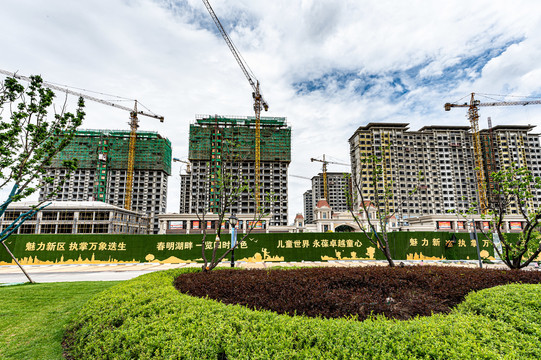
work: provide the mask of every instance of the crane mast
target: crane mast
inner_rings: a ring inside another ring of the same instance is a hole
[[[480,107],[493,106],[507,106],[541,104],[541,100],[513,101],[490,102],[482,103],[478,100],[475,99],[475,93],[471,93],[470,103],[459,104],[445,103],[444,107],[445,111],[449,111],[455,107],[468,107],[468,117],[470,121],[473,140],[476,169],[477,184],[479,195],[480,205],[479,209],[482,214],[486,214],[488,209],[487,194],[487,183],[484,172],[484,167],[479,130],[478,119],[479,121],[478,108]],[[524,146],[521,146],[521,156],[525,167],[527,163]],[[492,131],[492,125],[490,120],[489,133],[491,137],[493,136]],[[530,198],[529,202],[529,206],[533,207],[533,204]]]
[[[260,150],[260,116],[262,108],[263,109],[268,112],[268,104],[264,99],[260,91],[260,86],[259,82],[255,77],[253,73],[249,70],[249,66],[247,65],[225,30],[210,4],[208,0],[202,0],[215,24],[247,79],[253,90],[252,95],[254,103],[255,121],[255,188],[256,212],[258,214],[260,207],[260,161],[261,157]]]
[[[322,164],[322,174],[323,180],[324,196],[325,200],[329,201],[328,194],[327,170],[327,164],[333,164],[349,166],[351,165],[343,163],[338,162],[328,161],[325,158],[325,154],[323,154],[322,159],[312,158],[311,157],[311,162],[315,162],[314,161],[323,163]]]
[[[136,133],[138,126],[138,115],[142,115],[160,120],[160,122],[164,122],[164,117],[154,114],[147,113],[143,111],[138,111],[137,106],[137,100],[135,100],[135,104],[133,109],[118,104],[85,94],[74,91],[67,88],[55,85],[45,81],[44,80],[42,85],[53,90],[57,90],[72,95],[82,97],[82,98],[120,109],[125,110],[130,112],[130,134],[128,160],[126,194],[124,204],[124,208],[131,211],[132,200],[133,184],[135,155],[135,147],[137,135]],[[30,82],[31,78],[0,69],[0,73],[14,78],[24,80]]]

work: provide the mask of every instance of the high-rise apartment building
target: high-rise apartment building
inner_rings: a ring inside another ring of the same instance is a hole
[[[327,180],[327,201],[332,210],[338,212],[348,211],[347,195],[350,191],[350,180],[345,175],[348,173],[338,172],[326,172]],[[324,190],[323,175],[322,173],[312,177],[312,200],[313,204],[317,204],[318,201],[325,198]]]
[[[63,160],[76,158],[78,162],[78,168],[62,186],[59,192],[49,199],[60,201],[84,201],[95,200],[123,207],[126,195],[128,159],[130,135],[130,131],[94,130],[79,130],[70,144],[59,153],[55,157],[44,175],[54,179],[53,183],[45,185],[40,191],[40,200],[48,197],[59,184],[59,178],[67,172],[62,166]],[[169,140],[154,132],[137,132],[132,198],[132,210],[148,215],[150,219],[151,233],[159,232],[158,214],[165,213],[167,202],[167,189],[168,177],[171,172],[171,144]]]
[[[478,187],[472,138],[469,126],[426,126],[416,131],[409,131],[406,123],[371,123],[357,129],[349,140],[352,169],[352,175],[360,187],[365,200],[375,201],[375,192],[381,193],[386,190],[392,191],[394,197],[386,204],[388,211],[396,214],[399,219],[434,214],[444,214],[451,210],[467,210],[470,206],[479,202]],[[481,131],[480,135],[483,143],[483,155],[486,174],[514,163],[528,166],[535,176],[541,176],[539,134],[529,134],[533,127],[520,125],[510,126],[504,125]],[[373,168],[368,160],[373,154],[381,160],[382,171],[381,180],[375,188],[372,184]],[[355,190],[354,204],[357,208],[360,203],[360,194]],[[536,194],[532,200],[537,206],[541,201],[540,194]],[[519,213],[516,207],[508,210],[512,214]],[[494,139],[491,143],[487,140],[490,134]],[[491,170],[487,169],[485,164],[490,164]],[[410,195],[416,189],[415,193]]]
[[[213,180],[222,172],[233,175],[241,183],[246,183],[251,190],[255,189],[255,117],[214,116],[207,115],[196,117],[195,123],[190,125],[189,150],[190,173],[181,176],[180,213],[201,213],[207,209],[219,206],[220,191]],[[262,205],[271,212],[270,225],[287,225],[288,203],[287,170],[291,159],[291,130],[284,117],[262,117],[260,121],[260,189]],[[229,207],[228,212],[240,214],[252,214],[256,212],[256,202],[253,195],[246,192]],[[266,195],[271,195],[273,200],[269,203],[265,201]]]
[[[306,224],[310,224],[313,222],[314,218],[314,212],[313,214],[315,204],[313,200],[312,194],[312,190],[307,190],[307,191],[303,193],[304,216],[304,221]]]

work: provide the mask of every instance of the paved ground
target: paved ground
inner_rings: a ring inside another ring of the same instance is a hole
[[[150,272],[178,268],[202,266],[198,264],[169,264],[147,263],[133,263],[131,264],[105,264],[93,265],[89,264],[71,265],[27,265],[23,267],[33,280],[40,283],[51,282],[94,281],[104,281],[127,280]],[[253,263],[241,262],[236,265],[243,268],[266,268],[276,266],[334,266],[343,267],[377,265],[386,265],[386,261],[330,261],[328,262],[299,262]],[[0,285],[27,282],[26,278],[18,267],[11,265],[7,266],[0,266]],[[455,261],[451,262],[431,261],[404,261],[404,265],[425,264],[435,264],[445,266],[458,266],[477,267],[478,263],[474,261]],[[484,267],[493,268],[505,268],[504,264],[484,264]],[[539,267],[529,266],[533,270],[539,270]],[[229,263],[224,263],[224,266],[229,266]]]

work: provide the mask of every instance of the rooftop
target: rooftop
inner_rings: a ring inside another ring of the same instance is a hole
[[[99,201],[46,201],[41,204],[44,205],[50,203],[44,210],[78,210],[82,209],[95,210],[115,210],[127,212],[140,215],[140,213],[122,208],[114,205]],[[21,209],[27,210],[31,208],[40,204],[40,202],[36,201],[26,201],[22,202],[11,203],[8,207],[9,210]]]
[[[233,126],[255,126],[255,116],[244,116],[222,115],[196,115],[196,124],[201,125],[210,125]],[[287,121],[285,117],[263,117],[263,115],[260,119],[260,126],[263,127],[269,126],[274,127],[287,127]]]

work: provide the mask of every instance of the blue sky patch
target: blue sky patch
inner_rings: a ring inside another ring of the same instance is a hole
[[[359,96],[378,96],[393,99],[399,98],[409,93],[413,88],[430,87],[436,90],[445,91],[458,85],[459,82],[469,79],[473,80],[481,75],[482,70],[490,60],[499,56],[512,45],[520,42],[524,39],[515,39],[497,47],[489,48],[473,56],[463,56],[460,61],[438,73],[431,76],[421,75],[422,71],[430,65],[433,61],[426,61],[406,69],[390,70],[379,73],[365,73],[361,71],[335,69],[316,78],[298,81],[292,84],[298,95],[305,95],[315,92],[328,93],[349,89]]]

